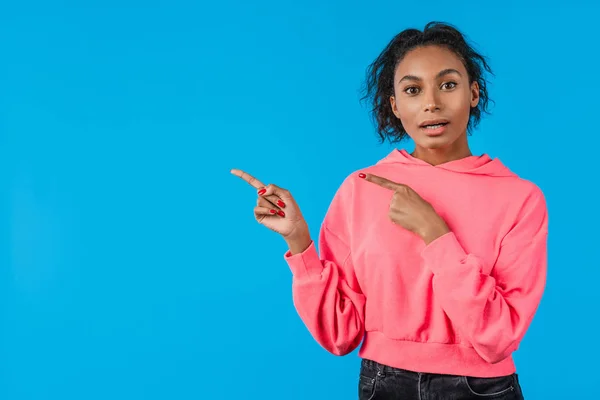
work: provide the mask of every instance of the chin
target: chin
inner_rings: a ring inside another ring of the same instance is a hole
[[[419,140],[416,144],[420,147],[428,149],[432,149],[432,150],[445,148],[451,145],[455,141],[445,135],[435,137],[424,137]]]
[[[446,148],[452,146],[460,139],[461,135],[454,132],[454,130],[449,130],[438,136],[428,136],[422,132],[418,132],[418,135],[412,136],[414,143],[420,147],[433,150]]]

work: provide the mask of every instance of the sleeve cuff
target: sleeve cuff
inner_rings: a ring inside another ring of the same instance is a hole
[[[427,245],[422,251],[421,254],[426,266],[435,274],[439,273],[454,265],[461,264],[466,260],[467,256],[465,251],[458,241],[454,233],[452,232],[448,232]]]
[[[293,256],[289,250],[284,254],[284,258],[288,265],[294,277],[298,279],[307,278],[319,279],[323,270],[323,266],[316,249],[314,241],[312,241],[310,245],[301,253],[293,254]]]

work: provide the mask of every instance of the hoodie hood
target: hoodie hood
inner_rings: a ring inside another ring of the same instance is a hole
[[[507,168],[498,158],[492,159],[486,154],[479,156],[470,156],[457,160],[451,161],[434,166],[424,161],[412,156],[404,149],[394,149],[391,153],[377,163],[377,165],[398,163],[429,168],[437,168],[460,173],[500,177],[512,177],[517,176]]]

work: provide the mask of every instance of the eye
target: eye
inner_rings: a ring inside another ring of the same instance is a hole
[[[418,88],[413,86],[405,89],[404,92],[410,95],[413,95],[418,93]]]
[[[457,84],[458,83],[454,82],[450,81],[451,82],[447,82],[442,85],[442,88],[451,89],[455,88]]]

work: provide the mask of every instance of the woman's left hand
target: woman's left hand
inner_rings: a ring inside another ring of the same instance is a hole
[[[360,177],[368,181],[393,191],[393,195],[390,204],[388,212],[389,217],[393,222],[418,235],[428,244],[450,231],[446,223],[437,213],[431,204],[426,201],[415,191],[410,186],[403,184],[394,182],[382,177],[371,174],[359,174]]]

